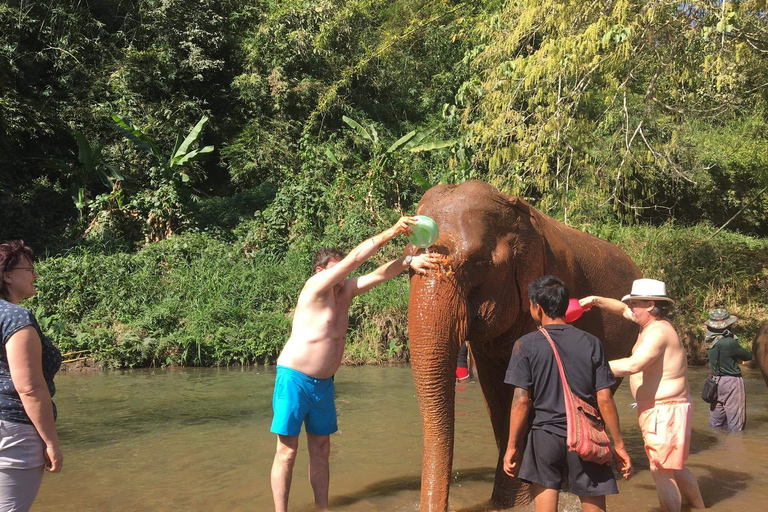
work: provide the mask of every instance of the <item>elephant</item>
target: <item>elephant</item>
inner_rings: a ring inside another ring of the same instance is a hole
[[[503,473],[503,458],[507,442],[512,389],[503,381],[515,340],[536,328],[529,312],[527,285],[541,276],[551,274],[563,280],[573,297],[592,295],[620,297],[630,291],[633,280],[641,277],[641,271],[623,251],[603,240],[570,227],[536,210],[521,198],[504,195],[488,184],[472,181],[457,185],[439,185],[427,190],[418,205],[417,214],[431,217],[439,226],[439,237],[429,251],[441,253],[441,269],[421,276],[411,272],[408,317],[411,362],[421,419],[423,444],[420,511],[447,512],[454,443],[455,370],[460,343],[466,339],[476,363],[476,370],[490,417],[499,452],[491,501],[495,507],[506,508],[531,501],[527,485]],[[635,323],[592,309],[573,324],[595,335],[603,341],[606,356],[610,359],[628,356],[638,333]],[[409,244],[405,249],[407,254],[417,249]]]
[[[767,387],[768,385],[768,322],[764,322],[761,326],[758,331],[753,342],[752,347],[753,360],[761,372]]]

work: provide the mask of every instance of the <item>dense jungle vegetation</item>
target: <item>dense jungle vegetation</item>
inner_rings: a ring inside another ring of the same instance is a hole
[[[291,308],[309,271],[310,254],[322,244],[349,248],[410,212],[430,185],[479,179],[527,200],[549,215],[620,245],[650,277],[665,279],[678,304],[675,321],[690,343],[692,360],[700,360],[701,325],[710,307],[725,306],[741,317],[742,341],[748,343],[760,322],[768,319],[768,10],[765,0],[703,1],[403,0],[5,0],[0,5],[0,240],[22,238],[40,253],[39,295],[30,301],[45,329],[64,351],[85,350],[107,366],[244,364],[273,360],[289,334]],[[359,298],[352,308],[348,362],[407,360],[407,280],[403,276]],[[393,243],[362,270],[398,253],[403,246]]]

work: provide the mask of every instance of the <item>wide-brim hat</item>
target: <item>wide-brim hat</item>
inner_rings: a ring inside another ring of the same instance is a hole
[[[639,300],[666,301],[672,304],[675,304],[673,300],[667,296],[666,287],[664,282],[653,279],[644,278],[633,281],[632,288],[630,294],[626,295],[621,299],[623,302],[634,299]]]
[[[715,329],[723,329],[730,326],[738,320],[738,317],[729,314],[726,309],[715,309],[710,311],[709,318],[705,323],[706,326]]]

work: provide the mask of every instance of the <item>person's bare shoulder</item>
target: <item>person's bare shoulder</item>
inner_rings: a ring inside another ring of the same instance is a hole
[[[299,302],[304,302],[324,299],[328,292],[323,286],[322,280],[318,278],[319,273],[310,277],[305,283],[299,295]]]
[[[679,339],[673,325],[666,319],[654,322],[648,328],[648,336],[652,337],[657,342],[666,345],[675,345],[679,344]]]

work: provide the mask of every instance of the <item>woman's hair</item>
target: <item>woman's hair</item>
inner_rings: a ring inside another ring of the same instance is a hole
[[[5,283],[2,277],[5,273],[10,271],[20,262],[25,258],[32,262],[34,261],[34,253],[32,249],[24,244],[23,240],[13,240],[6,243],[0,244],[0,298],[7,300],[11,300]]]

